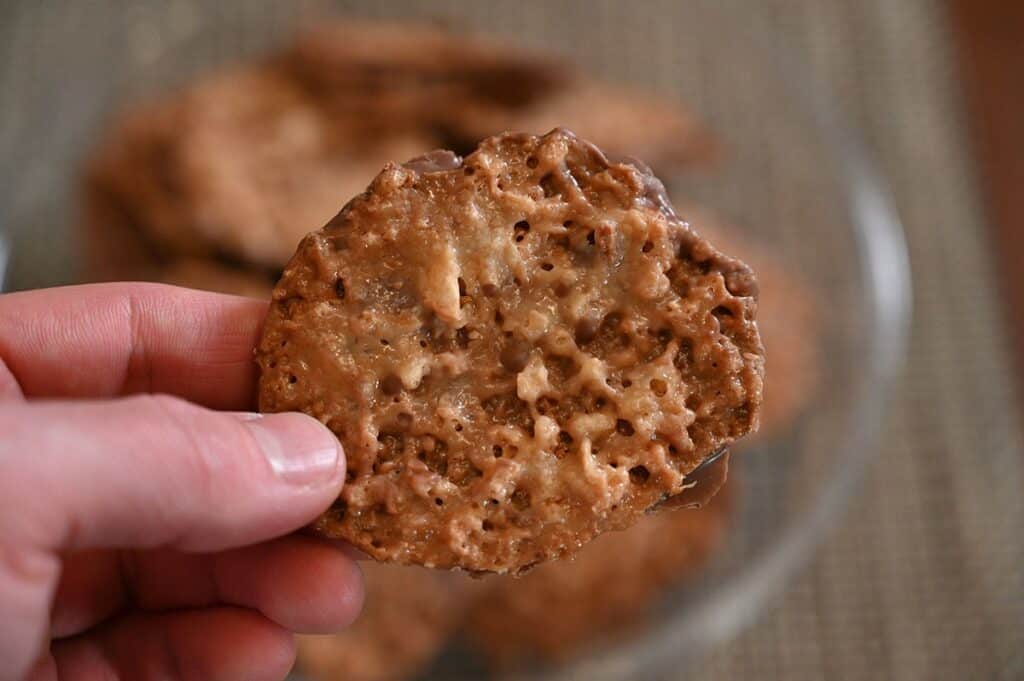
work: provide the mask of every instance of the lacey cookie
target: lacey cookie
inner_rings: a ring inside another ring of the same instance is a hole
[[[474,571],[521,572],[545,560],[570,555],[601,532],[624,528],[688,488],[687,476],[708,456],[757,427],[762,395],[764,356],[755,321],[757,290],[754,274],[743,263],[720,253],[672,211],[660,182],[639,162],[611,162],[600,150],[559,128],[543,136],[506,134],[486,139],[465,159],[437,151],[401,166],[390,164],[323,229],[305,237],[278,283],[256,356],[261,369],[260,406],[263,411],[301,410],[323,421],[343,441],[350,470],[339,500],[315,523],[319,533],[349,542],[378,560]]]

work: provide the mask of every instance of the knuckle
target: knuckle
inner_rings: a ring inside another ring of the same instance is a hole
[[[127,399],[139,401],[146,408],[151,409],[163,415],[177,419],[181,418],[186,419],[192,418],[192,412],[200,409],[183,399],[172,395],[164,394],[145,394],[134,396]]]
[[[240,439],[230,420],[176,397],[164,395],[147,396],[151,409],[157,412],[173,433],[174,464],[182,485],[187,486],[190,497],[198,502],[197,506],[208,508],[217,502],[225,480],[230,477]]]
[[[210,514],[218,512],[240,489],[251,488],[258,483],[259,475],[253,472],[265,470],[265,463],[251,434],[238,419],[231,415],[206,409],[176,397],[165,395],[146,396],[150,408],[158,412],[173,434],[173,449],[181,453],[175,457],[176,473],[186,490],[192,506],[200,515],[194,522],[209,522]]]
[[[33,660],[39,653],[38,649],[41,642],[47,639],[51,595],[57,583],[60,573],[60,564],[56,556],[49,553],[21,545],[12,544],[3,538],[0,542],[0,593],[17,594],[17,598],[9,599],[5,611],[6,623],[17,623],[16,627],[7,627],[5,640],[0,640],[0,658],[5,661],[0,678],[21,678],[28,670]]]
[[[14,407],[2,407],[0,411],[0,474],[0,509],[0,534],[9,537],[13,525],[19,525],[21,519],[32,505],[31,502],[39,486],[35,483],[32,466],[26,465],[26,456],[37,449],[30,438],[31,420],[25,410]]]

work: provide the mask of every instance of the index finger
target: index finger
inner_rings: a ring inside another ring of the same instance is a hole
[[[72,286],[0,295],[0,381],[4,375],[4,363],[26,397],[49,398],[109,397],[134,393],[155,392],[172,394],[212,408],[244,410],[254,407],[256,374],[252,355],[268,306],[265,301],[208,293],[159,284],[118,283]]]

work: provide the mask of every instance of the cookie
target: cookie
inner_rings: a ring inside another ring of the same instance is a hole
[[[805,409],[811,405],[821,380],[823,338],[820,317],[820,304],[811,285],[795,267],[790,266],[770,245],[748,237],[708,209],[688,203],[681,206],[681,212],[699,226],[703,235],[724,250],[735,255],[757,272],[760,293],[758,303],[758,328],[770,362],[770,369],[766,374],[759,432],[744,443],[776,437],[791,427]]]
[[[732,506],[730,483],[706,506],[698,510],[657,513],[645,517],[626,531],[605,533],[583,548],[573,560],[547,563],[519,579],[499,575],[483,581],[484,592],[474,602],[463,626],[464,635],[498,667],[518,666],[529,660],[561,661],[583,650],[597,641],[629,633],[645,623],[645,616],[668,589],[694,578],[723,541]]]
[[[185,257],[170,260],[155,253],[153,244],[147,243],[137,225],[129,219],[124,201],[95,185],[88,190],[83,201],[83,215],[81,219],[84,253],[81,275],[85,281],[109,281],[132,280],[155,281],[208,291],[268,299],[274,284],[279,276],[279,271],[268,273],[258,268],[248,268],[212,259]]]
[[[491,37],[460,33],[440,27],[403,24],[346,22],[329,25],[300,36],[287,54],[295,72],[326,100],[333,111],[352,117],[370,120],[385,128],[411,127],[438,131],[444,146],[459,153],[471,150],[480,139],[509,130],[542,131],[565,125],[611,153],[637,155],[658,167],[709,160],[714,147],[711,135],[695,116],[681,105],[650,94],[598,82],[555,55],[529,51]]]
[[[156,278],[162,282],[184,287],[219,293],[269,300],[273,285],[261,272],[228,267],[215,262],[198,259],[183,259],[163,266]]]
[[[456,626],[463,611],[466,585],[456,582],[451,576],[417,567],[388,565],[366,562],[363,566],[366,594],[363,612],[352,626],[340,634],[327,636],[299,636],[297,666],[309,681],[398,681],[416,676],[439,652]]]
[[[441,151],[402,166],[390,165],[323,229],[305,238],[279,280],[257,353],[262,411],[305,411],[327,424],[345,445],[350,477],[335,505],[315,523],[322,534],[347,540],[378,560],[475,571],[520,572],[546,560],[571,554],[602,531],[627,527],[656,505],[684,491],[686,477],[709,455],[756,428],[761,401],[763,354],[755,322],[757,284],[749,267],[717,251],[672,212],[659,182],[641,165],[610,162],[598,149],[562,129],[543,135],[507,134],[487,139],[465,160]]]
[[[212,72],[173,94],[131,109],[119,116],[88,164],[84,195],[83,228],[89,254],[88,278],[141,278],[180,258],[203,258],[233,268],[276,272],[285,264],[301,236],[326,222],[346,199],[362,190],[386,162],[404,159],[442,145],[468,151],[484,136],[510,129],[544,130],[570,121],[615,152],[638,154],[657,162],[701,157],[708,135],[681,106],[595,84],[558,58],[518,49],[486,37],[466,35],[428,26],[338,22],[298,36],[290,46],[268,58]],[[121,220],[111,224],[101,213],[112,212]]]
[[[333,118],[283,70],[268,67],[239,69],[207,80],[189,92],[183,104],[177,154],[178,167],[189,212],[188,227],[195,231],[195,238],[216,251],[248,264],[277,269],[288,259],[301,237],[325,223],[345,200],[360,192],[383,164],[391,160],[402,160],[430,149],[434,140],[409,131],[369,139],[345,121]]]
[[[461,122],[455,127],[467,138],[478,139],[510,129],[539,131],[561,126],[571,129],[581,137],[592,141],[612,156],[632,156],[644,159],[657,169],[675,169],[679,167],[697,167],[714,159],[717,150],[714,138],[692,113],[677,103],[629,88],[601,83],[590,79],[581,78],[548,97],[531,100],[514,109],[491,106],[486,102],[472,102],[457,113]]]
[[[439,26],[349,21],[325,25],[300,35],[284,55],[298,77],[320,96],[335,115],[363,120],[389,131],[411,128],[439,131],[446,144],[475,144],[483,135],[467,138],[464,132],[453,127],[463,109],[483,107],[505,111],[518,110],[555,95],[574,81],[576,72],[559,57],[527,51],[494,38],[456,32]]]
[[[173,135],[179,119],[179,106],[172,100],[163,100],[140,106],[122,114],[85,165],[81,190],[81,218],[85,276],[91,280],[105,280],[146,278],[169,252],[187,257],[206,253],[183,225],[188,222],[183,210],[186,204],[171,161],[173,154]]]
[[[341,202],[362,190],[385,163],[421,153],[435,145],[437,137],[412,131],[393,131],[388,136],[369,137],[355,122],[330,115],[294,76],[272,61],[231,68],[206,77],[178,93],[121,116],[91,161],[86,175],[84,203],[112,200],[125,215],[155,262],[184,257],[214,259],[229,264],[276,271],[286,262],[298,240],[331,217]],[[86,208],[87,229],[91,229],[93,208]]]
[[[108,190],[97,183],[90,183],[82,193],[80,209],[78,239],[82,256],[78,275],[86,282],[129,280],[150,280],[159,267],[159,262],[151,247],[141,237],[137,224],[129,218],[126,206]]]

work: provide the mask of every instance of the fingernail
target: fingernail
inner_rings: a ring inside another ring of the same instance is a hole
[[[333,480],[338,472],[342,458],[340,443],[328,429],[313,418],[297,413],[266,414],[253,419],[252,415],[238,415],[243,425],[251,432],[276,475],[287,483],[297,485],[312,485]]]

